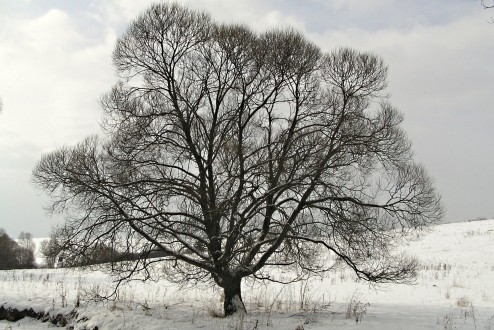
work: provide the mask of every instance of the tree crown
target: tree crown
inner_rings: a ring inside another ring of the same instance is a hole
[[[257,34],[245,26],[220,24],[204,13],[190,10],[176,4],[156,4],[137,17],[117,43],[112,57],[121,80],[102,98],[104,138],[91,136],[74,147],[64,147],[43,157],[34,171],[34,181],[52,196],[51,211],[70,211],[71,217],[59,231],[70,249],[79,253],[93,249],[99,244],[141,255],[127,270],[131,272],[157,261],[146,257],[159,250],[174,263],[164,271],[172,278],[212,279],[226,290],[228,280],[251,276],[270,278],[262,270],[272,265],[297,267],[298,271],[316,272],[330,269],[329,256],[346,263],[362,278],[372,281],[404,281],[413,273],[414,260],[392,256],[391,247],[395,239],[439,220],[442,215],[439,197],[423,167],[413,162],[410,143],[400,125],[404,117],[389,103],[385,93],[387,68],[378,56],[342,47],[326,53],[293,29],[275,29]]]

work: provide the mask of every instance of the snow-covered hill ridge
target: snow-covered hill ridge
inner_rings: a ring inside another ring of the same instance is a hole
[[[417,242],[411,244],[411,251],[417,255],[422,262],[435,260],[446,263],[450,262],[467,264],[472,263],[494,263],[494,218],[488,220],[443,224],[431,227],[431,232],[425,235]]]
[[[244,317],[226,319],[214,317],[221,309],[220,292],[211,286],[205,286],[183,289],[163,280],[156,283],[131,283],[119,289],[118,299],[113,302],[92,302],[88,299],[112,287],[111,278],[99,272],[55,270],[0,271],[0,305],[19,308],[32,307],[36,309],[67,313],[74,309],[78,296],[82,304],[77,310],[79,317],[73,321],[74,329],[128,329],[294,329],[298,326],[308,329],[467,329],[494,329],[494,220],[470,222],[443,224],[432,227],[422,238],[409,244],[402,249],[418,257],[421,265],[415,285],[392,285],[370,286],[366,283],[357,281],[355,275],[348,269],[335,270],[323,278],[313,278],[306,282],[287,285],[245,281],[243,288],[243,296],[250,314]],[[30,326],[29,321],[23,321],[20,328]],[[361,322],[355,323],[356,314],[362,317]],[[0,322],[0,329],[7,326]]]

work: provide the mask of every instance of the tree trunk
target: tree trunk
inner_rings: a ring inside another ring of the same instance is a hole
[[[241,278],[230,278],[224,280],[224,313],[225,317],[233,315],[237,313],[241,313],[246,314],[246,309],[241,296]]]

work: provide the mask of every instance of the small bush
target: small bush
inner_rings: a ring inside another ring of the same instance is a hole
[[[456,302],[457,306],[462,307],[466,307],[470,306],[470,301],[467,296],[463,296],[459,298],[458,298]]]

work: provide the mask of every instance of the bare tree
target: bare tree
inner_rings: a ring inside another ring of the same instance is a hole
[[[50,240],[46,239],[47,240],[43,240],[40,244],[40,253],[44,256],[45,262],[44,260],[44,265],[49,268],[53,268],[55,264],[56,258],[56,254],[51,254]]]
[[[152,6],[134,20],[116,45],[113,60],[121,79],[103,99],[105,137],[92,136],[73,147],[65,147],[43,156],[33,173],[35,183],[52,197],[49,207],[52,212],[66,212],[67,220],[57,233],[70,256],[89,254],[100,244],[139,256],[134,260],[118,264],[121,279],[158,276],[149,267],[158,262],[162,265],[162,274],[175,281],[213,281],[224,290],[224,315],[246,310],[241,297],[241,282],[246,276],[279,281],[270,271],[274,267],[292,267],[295,275],[326,271],[336,262],[345,262],[360,278],[373,282],[405,282],[413,276],[416,265],[414,259],[394,255],[392,247],[402,238],[440,220],[442,213],[439,198],[423,167],[413,162],[409,141],[401,128],[402,116],[388,101],[385,95],[387,68],[379,57],[345,48],[325,53],[299,33],[289,29],[277,29],[258,34],[241,25],[217,24],[207,14],[186,9],[176,4],[161,4]],[[158,251],[163,257],[148,258]]]
[[[57,238],[52,236],[50,239],[45,240],[40,243],[40,253],[45,257],[45,261],[46,267],[50,268],[54,268],[58,257],[62,249],[59,243]]]
[[[36,262],[35,261],[35,254],[34,256],[36,246],[32,238],[32,234],[25,232],[21,232],[18,237],[17,243],[21,249],[18,249],[17,255],[19,266],[22,268],[30,268],[35,267]]]
[[[19,235],[18,238],[18,244],[22,247],[28,250],[34,251],[36,247],[31,233],[25,232],[22,231]]]

